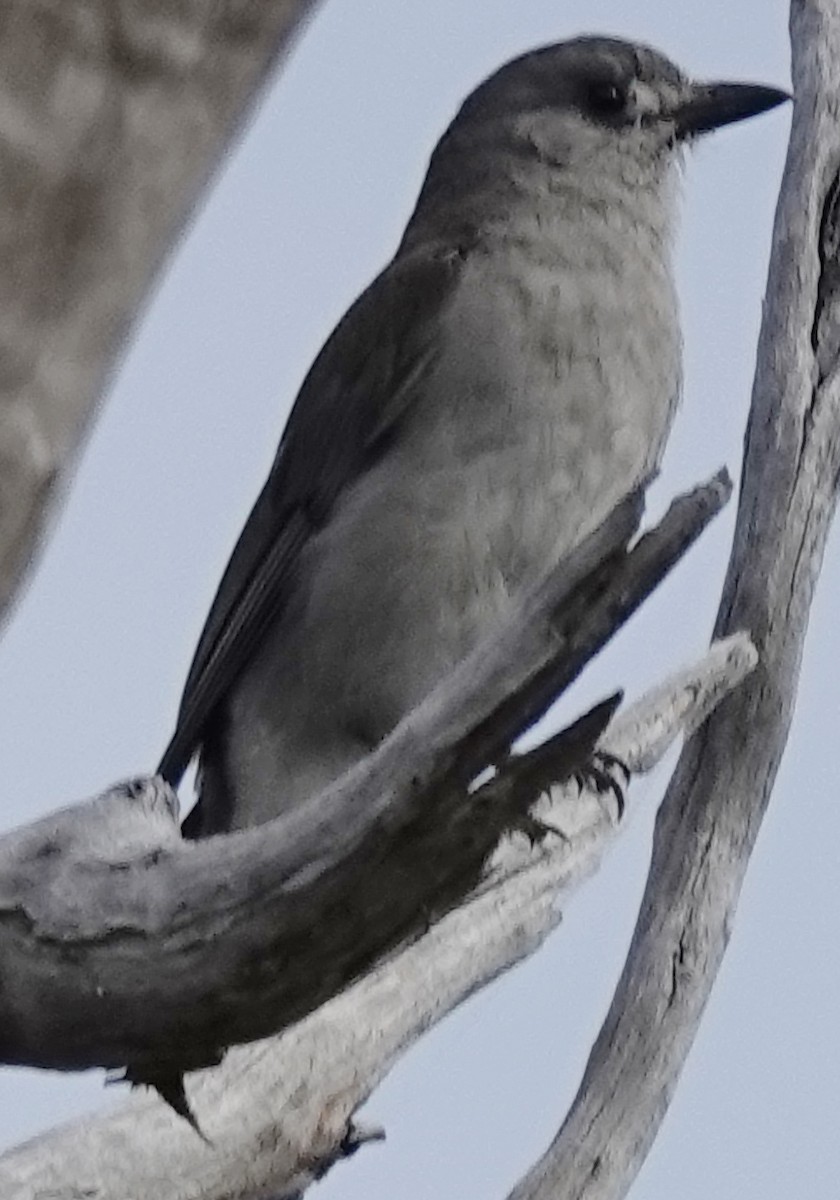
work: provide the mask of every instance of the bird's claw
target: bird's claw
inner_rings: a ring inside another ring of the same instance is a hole
[[[587,788],[595,791],[600,797],[611,791],[615,798],[617,809],[617,819],[621,821],[626,807],[625,791],[631,777],[631,773],[625,762],[618,757],[606,751],[596,750],[586,764],[574,772],[574,778],[581,790]],[[619,781],[618,775],[623,776],[623,780]]]
[[[523,833],[529,840],[532,848],[543,843],[549,835],[558,836],[566,840],[562,831],[529,813],[525,813],[518,816],[515,823],[512,827],[512,831]]]

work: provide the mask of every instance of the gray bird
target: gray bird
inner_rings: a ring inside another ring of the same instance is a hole
[[[314,363],[299,393],[271,471],[226,569],[189,672],[176,731],[158,770],[176,785],[197,749],[200,753],[199,799],[184,832],[197,837],[267,821],[318,792],[366,754],[481,640],[508,618],[523,592],[599,523],[619,500],[657,467],[680,393],[681,342],[671,261],[678,177],[683,147],[699,134],[774,107],[788,97],[781,90],[748,84],[692,82],[664,56],[648,47],[600,37],[583,37],[530,52],[500,68],[469,96],[434,151],[420,196],[395,257],[345,314]]]

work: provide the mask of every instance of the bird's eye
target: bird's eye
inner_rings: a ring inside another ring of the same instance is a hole
[[[589,104],[592,110],[596,115],[604,117],[614,117],[624,112],[628,98],[626,89],[615,83],[604,82],[591,85],[588,96]]]
[[[127,780],[121,785],[121,789],[126,798],[133,800],[141,799],[144,795],[146,790],[148,782],[144,777]]]

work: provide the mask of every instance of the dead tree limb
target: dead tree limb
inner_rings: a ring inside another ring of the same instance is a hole
[[[759,651],[759,666],[748,682],[723,703],[685,749],[658,817],[650,876],[629,955],[609,1013],[596,1041],[576,1100],[554,1144],[511,1195],[511,1200],[616,1200],[626,1194],[652,1142],[671,1097],[726,948],[742,881],[787,738],[810,606],[835,505],[840,467],[840,257],[840,136],[835,105],[840,86],[840,8],[835,0],[793,0],[790,13],[795,101],[791,139],[778,207],[750,418],[746,436],[743,478],[735,539],[717,621],[717,637],[737,628],[749,630]]]
[[[267,0],[251,4],[198,0],[169,4],[137,0],[5,0],[0,25],[0,452],[0,620],[5,615],[31,563],[118,356],[166,256],[272,67],[318,0]]]
[[[180,840],[174,795],[160,782],[139,780],[35,822],[0,839],[0,1061],[66,1069],[131,1064],[131,1078],[155,1083],[216,1062],[226,1047],[281,1031],[327,1001],[462,901],[478,885],[485,864],[507,830],[535,827],[527,812],[543,790],[583,769],[615,705],[591,714],[531,753],[507,758],[512,743],[569,684],[687,548],[729,495],[728,481],[716,479],[675,502],[659,525],[626,550],[639,521],[641,497],[633,497],[550,573],[501,636],[484,645],[363,764],[299,810],[258,829],[192,843]],[[498,776],[477,789],[469,787],[477,774],[498,763]]]

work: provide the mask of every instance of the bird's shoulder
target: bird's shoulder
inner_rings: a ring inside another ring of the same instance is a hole
[[[381,439],[392,431],[420,392],[418,385],[432,362],[439,347],[443,311],[456,290],[469,255],[465,248],[434,244],[399,254],[370,284],[341,319],[311,367],[289,417],[272,472],[277,493],[284,503],[296,503],[300,494],[327,490],[321,500],[329,503],[338,489],[360,468]],[[313,453],[320,467],[313,478]]]

